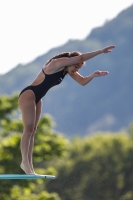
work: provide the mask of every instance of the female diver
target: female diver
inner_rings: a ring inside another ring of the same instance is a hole
[[[18,101],[19,105],[22,115],[22,119],[24,128],[22,136],[21,141],[20,147],[22,156],[22,161],[20,166],[24,171],[27,174],[35,174],[33,166],[32,157],[33,148],[34,144],[34,138],[36,131],[42,108],[42,98],[47,92],[50,88],[61,83],[66,74],[70,75],[76,82],[84,86],[85,85],[89,83],[94,77],[98,77],[107,75],[110,72],[106,71],[100,71],[98,70],[87,76],[83,77],[83,76],[79,74],[78,70],[84,65],[85,61],[86,61],[102,53],[107,53],[111,52],[114,47],[116,46],[112,45],[106,47],[102,49],[91,52],[84,53],[76,52],[66,52],[59,54],[55,56],[49,60],[44,65],[42,69],[38,74],[34,81],[27,87],[22,90],[19,96],[19,100]]]

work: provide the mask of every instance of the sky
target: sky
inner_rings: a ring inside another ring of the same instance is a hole
[[[19,64],[25,64],[32,61],[37,57],[46,53],[52,48],[54,48],[64,44],[70,39],[79,39],[81,40],[87,37],[93,28],[104,25],[105,22],[114,18],[123,10],[126,9],[133,4],[133,0],[110,0],[112,1],[104,0],[95,0],[91,1],[87,0],[25,0],[0,0],[0,74],[6,73]]]

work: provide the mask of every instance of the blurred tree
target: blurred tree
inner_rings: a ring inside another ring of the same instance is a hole
[[[10,97],[5,95],[0,97],[0,132],[0,137],[5,137],[9,134],[10,135],[15,132],[22,132],[23,127],[22,124],[21,120],[15,120],[15,118],[18,118],[18,113],[19,115],[18,108],[18,96],[19,95],[15,94],[14,95]]]
[[[57,193],[51,193],[51,194],[46,191],[42,191],[39,193],[38,191],[38,194],[36,194],[33,192],[28,188],[20,188],[20,187],[16,185],[16,186],[13,187],[10,195],[10,199],[15,200],[30,200],[28,199],[37,200],[61,200],[58,195]],[[6,199],[8,200],[9,198],[9,196],[7,196],[7,198],[5,194],[5,200]]]
[[[98,135],[82,139],[78,138],[74,139],[69,148],[70,150],[70,154],[67,160],[61,166],[59,170],[58,178],[53,184],[51,181],[47,183],[47,187],[49,192],[53,191],[58,193],[62,200],[76,200],[81,199],[88,200],[100,200],[98,199],[107,200],[128,200],[132,200],[133,198],[133,161],[133,140],[130,140],[127,134],[116,134]],[[128,199],[125,197],[131,197]]]
[[[2,118],[9,120],[11,116],[18,107],[18,96],[19,95],[15,94],[11,97],[5,95],[0,97],[0,119],[4,119]]]
[[[4,180],[0,181],[0,200],[27,200],[30,198],[40,200],[44,199],[47,200],[77,200],[81,199],[88,200],[100,200],[98,199],[107,200],[133,200],[133,194],[133,142],[132,137],[133,130],[131,125],[128,132],[116,134],[109,133],[105,135],[103,133],[82,139],[75,137],[69,144],[67,139],[61,134],[54,131],[54,123],[52,117],[47,114],[40,119],[35,141],[34,155],[33,156],[35,169],[37,173],[58,175],[57,180],[47,180],[45,183],[44,180],[36,180],[32,181],[26,180]],[[4,97],[6,96],[0,98],[0,137],[1,141],[0,150],[0,173],[23,173],[19,166],[21,159],[19,146],[23,127],[21,120],[14,117],[19,115],[16,96],[12,97]]]

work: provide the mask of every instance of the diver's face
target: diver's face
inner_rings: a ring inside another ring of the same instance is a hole
[[[74,74],[72,73],[78,72],[78,70],[84,65],[82,63],[78,63],[78,64],[71,65],[67,67],[67,70],[69,74]]]

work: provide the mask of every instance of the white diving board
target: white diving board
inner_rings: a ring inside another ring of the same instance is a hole
[[[46,175],[32,174],[0,174],[0,179],[3,179],[1,180],[6,179],[54,179],[57,177],[50,175]]]

